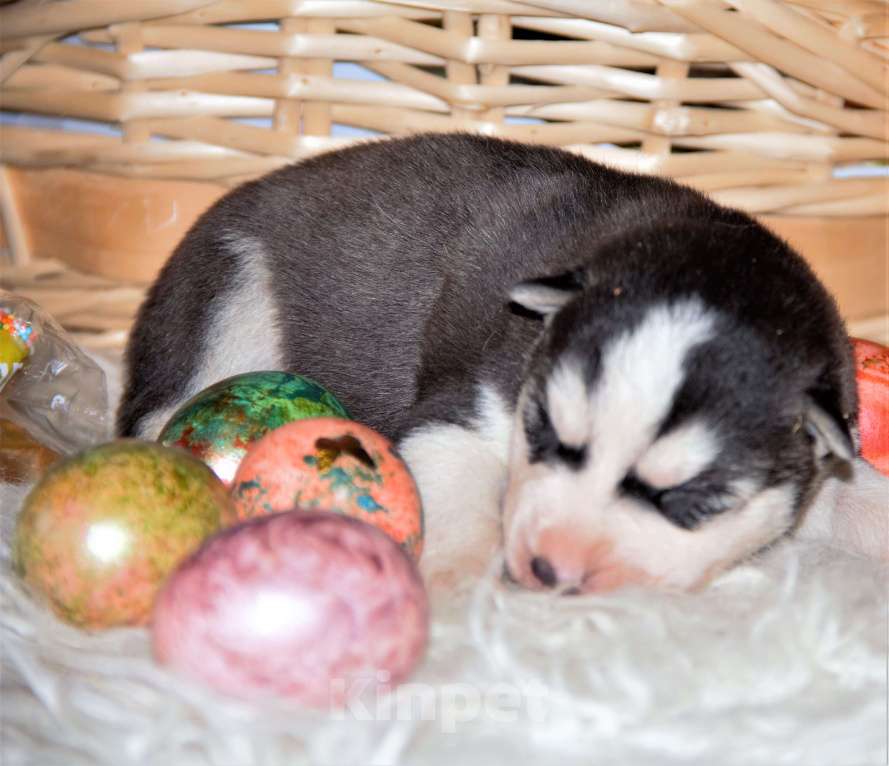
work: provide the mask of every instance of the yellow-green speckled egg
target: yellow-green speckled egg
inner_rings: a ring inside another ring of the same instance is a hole
[[[225,486],[204,463],[180,450],[135,440],[121,440],[90,449],[55,465],[28,494],[18,519],[14,544],[14,561],[17,572],[33,590],[45,598],[56,614],[69,623],[90,629],[146,623],[158,589],[177,564],[207,537],[235,519]]]

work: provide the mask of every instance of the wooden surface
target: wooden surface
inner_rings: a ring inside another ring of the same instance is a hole
[[[121,281],[143,283],[151,281],[182,236],[199,214],[224,192],[222,188],[207,184],[125,179],[67,169],[28,170],[8,168],[7,175],[15,197],[17,210],[25,223],[28,250],[34,257],[62,261],[83,272]]]
[[[107,329],[120,332],[142,291],[121,293],[113,303],[108,285],[124,284],[136,287],[149,283],[195,218],[227,190],[223,187],[203,183],[119,178],[66,169],[28,170],[8,168],[6,177],[13,204],[24,225],[17,238],[26,240],[18,252],[19,263],[5,266],[6,275],[25,274],[17,288],[59,306],[59,313],[70,312],[79,326],[94,332],[105,314],[114,313]],[[806,257],[837,298],[842,313],[868,336],[885,341],[889,330],[884,318],[889,314],[889,218],[873,216],[835,218],[763,217],[762,221]],[[103,279],[90,281],[62,270],[66,268]],[[31,267],[23,262],[33,257]]]
[[[889,312],[889,217],[869,217],[830,218],[766,217],[763,222],[786,240],[809,261],[818,275],[836,296],[841,309],[846,317],[852,319],[864,319]]]

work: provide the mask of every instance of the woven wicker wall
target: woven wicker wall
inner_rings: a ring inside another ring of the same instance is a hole
[[[569,147],[620,166],[675,176],[749,210],[814,215],[885,213],[889,198],[881,180],[835,180],[834,170],[850,164],[886,160],[887,5],[880,0],[610,0],[606,3],[583,0],[459,0],[404,2],[357,0],[134,0],[123,2],[22,0],[2,7],[2,107],[7,110],[101,121],[122,127],[121,137],[86,137],[7,127],[1,149],[4,161],[26,165],[76,166],[113,174],[213,180],[231,184],[347,140],[331,134],[335,124],[390,134],[427,130],[467,130]],[[375,82],[333,78],[334,62],[357,62],[381,78]],[[265,28],[241,28],[251,22],[272,22]]]
[[[464,130],[562,146],[623,168],[672,176],[753,213],[831,218],[887,215],[887,66],[889,42],[888,1],[884,0],[392,0],[22,0],[0,3],[0,105],[8,113],[0,133],[0,161],[26,168],[72,168],[135,178],[203,181],[230,186],[294,160],[357,140],[356,136],[439,130]],[[126,309],[110,311],[107,285],[37,260],[6,269],[4,284],[24,291],[54,279],[62,308],[105,328],[108,343],[119,343],[141,291],[126,295]],[[16,211],[0,171],[0,206],[8,236],[16,238]],[[52,121],[39,129],[32,122],[37,116]]]

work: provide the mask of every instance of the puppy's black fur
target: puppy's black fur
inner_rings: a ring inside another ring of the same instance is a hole
[[[563,151],[468,135],[427,135],[354,147],[293,165],[236,189],[207,211],[188,233],[159,276],[141,310],[128,349],[129,379],[117,421],[120,435],[137,434],[143,417],[177,400],[195,373],[214,307],[239,286],[239,266],[230,244],[242,237],[261,244],[271,279],[284,368],[308,375],[335,392],[355,416],[395,440],[430,420],[466,424],[473,418],[474,392],[480,382],[490,382],[513,407],[523,380],[545,377],[551,360],[568,348],[589,360],[589,378],[596,377],[596,351],[607,338],[637,323],[653,304],[694,295],[719,312],[718,337],[695,350],[687,362],[691,371],[662,430],[703,409],[737,439],[739,472],[757,467],[777,481],[804,463],[804,445],[793,426],[808,395],[846,432],[854,424],[856,405],[850,348],[834,303],[800,256],[747,215],[719,206],[693,190],[662,179],[618,172]],[[576,294],[545,328],[509,301],[515,284],[540,278]]]

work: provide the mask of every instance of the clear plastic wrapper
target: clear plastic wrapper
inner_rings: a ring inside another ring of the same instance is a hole
[[[46,312],[34,303],[15,294],[0,289],[0,416],[20,426],[47,447],[63,454],[69,454],[110,438],[112,425],[109,411],[107,386],[104,372],[88,355],[75,344],[68,333]]]

